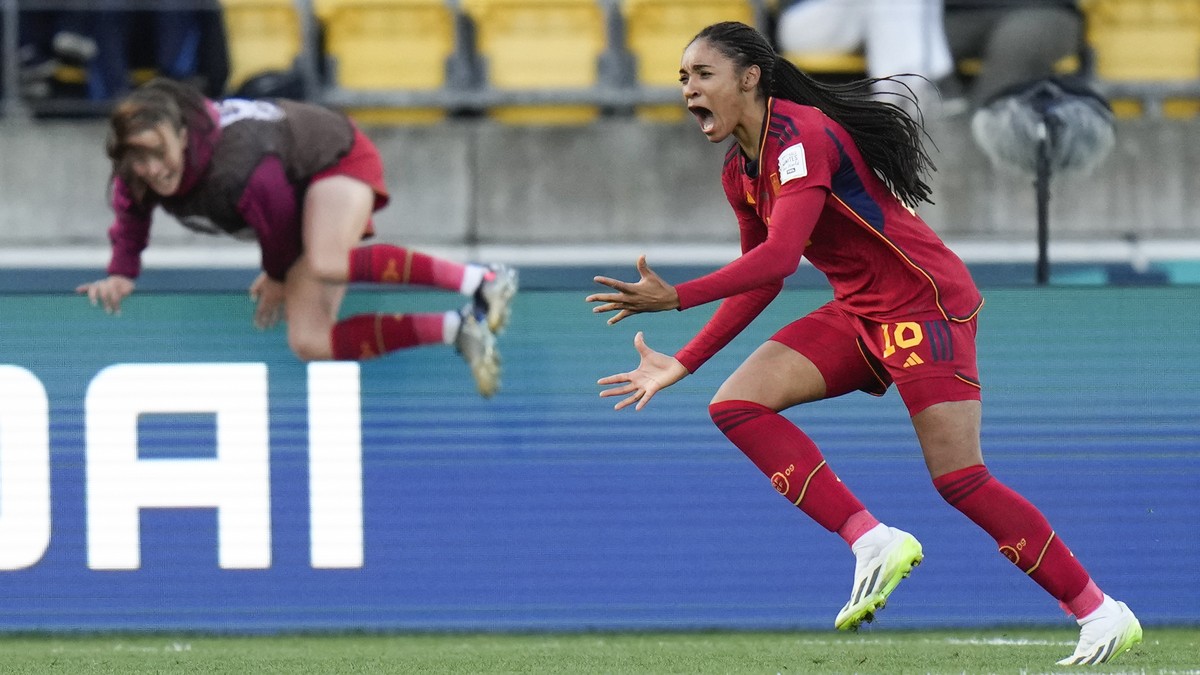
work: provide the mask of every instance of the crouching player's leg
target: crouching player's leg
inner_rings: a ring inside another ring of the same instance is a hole
[[[349,280],[360,280],[362,272],[356,265],[372,268],[377,257],[354,247],[368,230],[374,194],[366,183],[346,176],[335,176],[312,183],[306,195],[303,217],[303,253],[289,270],[284,288],[289,345],[300,360],[364,360],[407,348],[431,344],[453,345],[469,365],[480,393],[488,398],[497,391],[500,381],[500,359],[494,335],[486,324],[490,308],[476,298],[458,311],[428,313],[368,313],[338,321],[338,314]],[[508,303],[515,291],[515,273],[504,275],[498,270],[458,265],[448,271],[423,258],[417,261],[421,273],[443,283],[455,272],[458,287],[470,283],[470,294],[480,295],[491,281],[510,279],[502,309],[507,319]],[[415,257],[399,249],[411,268]]]

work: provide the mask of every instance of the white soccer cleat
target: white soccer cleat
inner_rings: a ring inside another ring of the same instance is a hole
[[[1058,665],[1089,665],[1105,663],[1128,650],[1134,645],[1142,641],[1143,632],[1139,621],[1125,603],[1117,601],[1106,595],[1101,606],[1086,618],[1079,620],[1081,631],[1078,645],[1072,655],[1057,662]]]
[[[470,367],[480,394],[486,398],[492,397],[500,387],[501,362],[494,334],[477,318],[472,304],[467,304],[460,312],[461,322],[454,343],[456,349]]]
[[[493,275],[491,279],[485,279],[474,294],[473,299],[476,312],[486,316],[487,326],[496,335],[508,325],[511,314],[511,302],[519,289],[518,271],[504,264],[491,264],[486,267]]]
[[[857,557],[851,598],[836,616],[835,627],[839,630],[857,630],[862,623],[873,621],[876,613],[885,606],[889,596],[903,579],[909,576],[911,570],[923,560],[922,547],[918,540],[910,534],[896,528],[886,527],[888,538],[884,543],[867,547],[861,551],[855,551]]]

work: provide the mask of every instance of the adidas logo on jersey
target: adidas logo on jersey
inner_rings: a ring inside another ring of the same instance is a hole
[[[925,362],[915,353],[910,353],[903,365],[904,369],[910,367],[923,364]]]

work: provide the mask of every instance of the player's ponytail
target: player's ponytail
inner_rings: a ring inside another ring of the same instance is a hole
[[[911,95],[895,94],[909,99],[916,109],[916,102],[907,86],[892,78],[874,78],[842,84],[826,84],[813,79],[777,53],[765,36],[755,29],[739,22],[722,22],[705,27],[694,39],[704,39],[742,69],[755,65],[760,68],[759,95],[771,96],[818,108],[850,134],[866,162],[901,200],[913,208],[923,201],[930,202],[931,190],[925,179],[935,168],[923,146],[924,130],[921,124],[896,104],[875,98],[871,85],[886,80],[894,82]]]

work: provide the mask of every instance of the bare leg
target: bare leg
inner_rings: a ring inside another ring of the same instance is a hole
[[[349,252],[360,240],[367,226],[373,206],[374,196],[370,186],[349,177],[335,176],[311,184],[304,199],[302,224],[303,254],[289,271],[285,284],[285,303],[289,346],[302,361],[327,360],[332,358],[330,335],[345,294],[349,271]]]
[[[981,405],[979,401],[955,401],[935,404],[915,415],[912,419],[924,456],[927,467],[932,478],[937,478],[953,471],[983,463],[980,439],[981,423]]]
[[[799,404],[822,399],[826,393],[825,381],[819,370],[808,358],[777,342],[768,341],[751,354],[720,387],[711,402],[715,403],[731,400],[742,400],[754,402],[776,411],[782,410]]]

